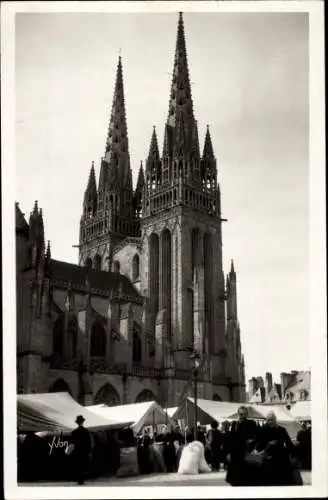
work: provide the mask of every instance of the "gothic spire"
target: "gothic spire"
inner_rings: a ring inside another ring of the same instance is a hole
[[[112,180],[114,182],[124,180],[127,176],[130,166],[126,118],[122,63],[121,56],[119,56],[113,100],[111,114],[106,143],[104,162],[108,164],[108,171],[106,177],[106,166],[102,165],[99,184]]]
[[[94,163],[92,160],[92,164],[90,170],[88,182],[85,194],[85,196],[96,197],[97,193],[96,177],[95,174]]]
[[[233,259],[231,259],[231,266],[229,276],[230,274],[230,278],[234,278],[236,277],[236,273],[235,272]]]
[[[29,238],[32,251],[32,261],[33,265],[38,263],[44,258],[45,248],[44,228],[42,210],[38,208],[38,203],[36,200],[29,219]]]
[[[191,90],[187,58],[184,28],[182,13],[180,11],[177,32],[176,46],[174,64],[170,98],[169,107],[168,123],[171,127],[175,127],[176,119],[178,110],[182,111],[189,120],[193,120],[193,105],[191,95]]]
[[[143,191],[145,182],[144,173],[142,162],[141,162],[138,175],[137,183],[134,195],[134,206],[136,211],[136,215],[139,217],[141,215],[142,207]]]
[[[149,151],[148,158],[146,164],[146,170],[151,170],[154,164],[154,163],[159,161],[160,159],[156,129],[154,125],[153,130]]]
[[[51,250],[50,241],[49,239],[47,243],[46,256],[46,260],[49,261],[51,260]]]
[[[142,190],[144,186],[145,179],[144,178],[144,171],[142,162],[141,161],[140,165],[137,182],[136,189],[137,190]]]
[[[215,158],[214,155],[211,137],[209,129],[209,125],[207,125],[207,128],[205,138],[203,153],[203,159],[207,159],[211,160]]]
[[[198,129],[198,125],[196,120],[194,120],[192,131],[192,141],[194,157],[195,155],[196,159],[199,159],[200,157],[200,149],[199,142]]]
[[[94,165],[93,161],[90,170],[88,182],[87,187],[85,191],[84,198],[84,215],[88,217],[95,214],[97,207],[97,189],[95,172]]]

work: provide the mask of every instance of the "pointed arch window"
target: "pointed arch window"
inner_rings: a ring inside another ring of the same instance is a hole
[[[62,318],[58,318],[55,322],[53,326],[52,348],[53,353],[58,355],[63,353],[64,331],[64,322]]]
[[[105,404],[108,406],[116,406],[121,404],[119,393],[111,384],[107,383],[104,386],[99,389],[94,399],[94,403],[97,404]]]
[[[141,394],[140,392],[135,401],[135,403],[157,401],[157,398],[153,392],[148,389],[146,389],[141,392]]]
[[[100,322],[96,321],[92,326],[90,343],[90,357],[105,357],[106,353],[106,333],[104,328]]]
[[[132,358],[132,362],[137,364],[141,363],[142,359],[142,345],[140,337],[140,328],[138,324],[134,322],[133,329]]]
[[[140,259],[138,254],[135,254],[134,258],[133,256],[132,269],[132,281],[135,281],[139,279],[140,273]]]
[[[88,268],[92,268],[92,259],[89,257],[88,257],[85,262],[85,266]]]

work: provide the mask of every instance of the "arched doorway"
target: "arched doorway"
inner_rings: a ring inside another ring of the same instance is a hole
[[[99,389],[94,399],[94,403],[97,404],[105,404],[109,406],[116,406],[121,404],[119,393],[111,384],[107,383]]]
[[[49,389],[48,393],[63,392],[67,392],[72,395],[71,389],[65,380],[61,378],[59,378],[53,383]]]
[[[145,389],[138,395],[135,401],[137,403],[144,402],[157,401],[157,398],[151,390],[147,389]]]

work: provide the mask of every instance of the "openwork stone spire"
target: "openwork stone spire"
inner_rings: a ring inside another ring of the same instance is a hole
[[[87,187],[85,193],[85,197],[96,198],[97,194],[97,189],[95,172],[94,163],[93,161],[90,170],[88,182]]]
[[[194,116],[188,65],[183,17],[180,12],[178,23],[168,115],[164,131],[163,154],[159,160],[157,140],[155,130],[152,137],[149,154],[146,165],[145,211],[144,215],[154,215],[178,205],[186,206],[215,216],[219,215],[219,196],[216,177],[216,160],[214,156],[211,139],[208,130],[205,141],[204,157],[200,158],[200,152],[197,121]]]
[[[153,129],[149,151],[146,168],[152,167],[151,166],[154,161],[158,161],[160,158],[158,144],[155,125]]]
[[[211,160],[215,158],[214,155],[211,137],[209,129],[209,125],[207,125],[207,128],[205,138],[203,153],[203,159],[207,159]]]
[[[122,60],[120,56],[118,61],[112,106],[104,156],[101,160],[98,190],[97,189],[94,166],[91,167],[87,188],[84,200],[84,208],[80,226],[80,254],[79,258],[80,264],[84,265],[91,259],[100,258],[106,251],[110,256],[113,246],[125,237],[134,237],[139,235],[140,231],[139,215],[136,211],[132,181],[132,172],[130,166],[123,80]],[[108,259],[106,266],[110,268],[110,259]]]
[[[123,78],[122,61],[120,55],[119,57],[111,114],[106,142],[105,155],[102,162],[99,181],[99,189],[103,189],[107,183],[124,183],[129,176],[130,164],[125,105]]]
[[[171,127],[175,127],[177,118],[179,111],[183,113],[188,121],[192,121],[194,119],[193,114],[193,105],[191,95],[191,90],[189,74],[185,38],[182,12],[179,16],[176,45],[174,64],[170,98],[169,106],[168,123]]]
[[[236,274],[235,272],[233,259],[231,259],[231,264],[230,271],[229,276],[230,274],[230,279],[236,278]]]

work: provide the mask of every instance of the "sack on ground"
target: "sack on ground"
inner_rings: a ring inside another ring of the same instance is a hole
[[[179,465],[178,474],[185,474],[194,475],[198,474],[199,452],[200,451],[196,449],[189,446],[191,445],[186,445],[182,451]]]

